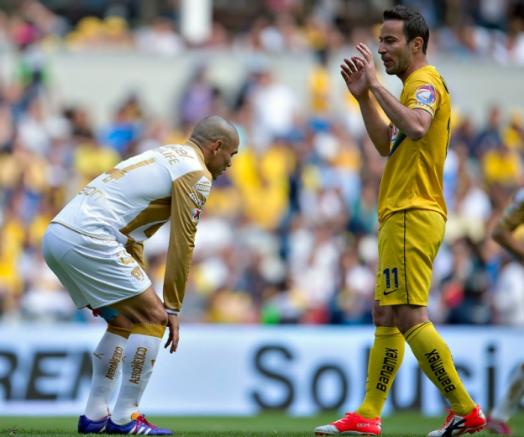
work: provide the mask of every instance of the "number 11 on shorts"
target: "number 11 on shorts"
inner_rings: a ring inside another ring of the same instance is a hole
[[[392,268],[387,268],[383,270],[384,277],[385,281],[386,289],[390,289],[392,285],[391,283],[391,279],[393,279],[393,285],[395,289],[399,287],[398,276],[398,269],[399,268],[396,267]]]

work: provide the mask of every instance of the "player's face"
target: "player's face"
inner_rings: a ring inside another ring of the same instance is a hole
[[[379,53],[383,62],[386,72],[391,75],[402,75],[408,68],[412,61],[411,48],[403,31],[404,26],[404,22],[400,20],[387,20],[382,25],[379,38]]]
[[[216,153],[212,157],[208,167],[214,179],[215,179],[221,174],[229,167],[231,166],[232,157],[238,152],[238,141],[230,141],[232,142],[222,143],[220,145],[216,150]]]

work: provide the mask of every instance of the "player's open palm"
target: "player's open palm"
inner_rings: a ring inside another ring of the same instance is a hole
[[[349,90],[355,98],[359,98],[367,93],[369,88],[367,79],[366,79],[362,63],[358,61],[354,56],[350,59],[345,58],[341,66],[341,74]]]

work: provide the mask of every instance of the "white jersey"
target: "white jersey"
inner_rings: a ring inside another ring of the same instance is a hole
[[[63,225],[75,231],[95,238],[116,240],[124,244],[130,253],[143,265],[143,248],[141,242],[152,236],[161,225],[170,220],[171,225],[166,274],[164,286],[164,301],[169,308],[180,309],[192,253],[197,224],[200,217],[202,208],[211,190],[211,174],[205,165],[202,152],[195,144],[161,146],[120,162],[116,167],[97,177],[79,192],[52,221]]]

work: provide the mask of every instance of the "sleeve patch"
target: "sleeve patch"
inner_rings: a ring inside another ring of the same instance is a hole
[[[194,208],[191,212],[191,216],[192,220],[194,223],[198,223],[202,214],[202,210],[198,208]]]
[[[424,85],[417,88],[415,95],[417,102],[423,105],[432,105],[436,100],[436,92],[434,86],[427,84],[429,85]]]

